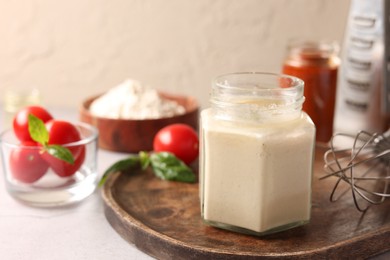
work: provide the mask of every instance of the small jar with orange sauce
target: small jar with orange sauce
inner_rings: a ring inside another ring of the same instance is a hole
[[[330,139],[333,133],[333,122],[335,107],[335,103],[337,80],[337,74],[340,61],[338,54],[339,52],[339,44],[332,42],[302,41],[298,41],[289,44],[288,49],[287,56],[283,64],[282,73],[295,76],[303,80],[305,84],[304,91],[305,101],[303,105],[303,109],[312,119],[317,128],[316,139],[317,143],[327,143]]]

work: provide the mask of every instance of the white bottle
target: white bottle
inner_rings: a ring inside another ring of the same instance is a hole
[[[200,162],[200,193],[202,218],[207,224],[239,232],[261,235],[283,230],[307,223],[310,219],[311,199],[311,185],[315,139],[315,126],[307,114],[301,110],[303,101],[303,81],[294,77],[262,73],[237,73],[218,77],[213,84],[211,96],[211,107],[202,111],[201,115]]]

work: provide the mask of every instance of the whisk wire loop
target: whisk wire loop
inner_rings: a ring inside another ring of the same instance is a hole
[[[390,130],[382,134],[372,134],[366,131],[361,131],[354,135],[342,133],[337,133],[333,135],[329,144],[331,148],[324,153],[325,170],[326,174],[319,179],[324,179],[330,177],[337,177],[337,180],[330,195],[330,201],[335,202],[343,196],[350,190],[352,194],[353,201],[357,209],[362,212],[366,211],[371,204],[376,205],[383,203],[386,198],[390,197],[389,189],[390,177]],[[347,148],[342,146],[337,142],[339,138],[342,140],[348,140],[350,144]],[[345,188],[337,198],[336,192],[343,183]],[[362,199],[370,204],[366,206],[362,206]]]

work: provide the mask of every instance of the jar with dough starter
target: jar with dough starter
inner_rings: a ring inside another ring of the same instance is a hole
[[[238,232],[257,235],[269,234],[305,224],[309,222],[311,210],[311,188],[315,141],[315,127],[311,119],[302,109],[304,84],[302,80],[292,76],[262,73],[236,73],[219,76],[213,83],[211,94],[211,107],[202,111],[200,121],[200,194],[202,219],[206,224]]]

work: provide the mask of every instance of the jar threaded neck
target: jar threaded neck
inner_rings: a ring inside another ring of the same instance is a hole
[[[246,72],[222,75],[215,79],[212,89],[210,101],[218,116],[228,119],[229,118],[258,121],[259,120],[282,120],[285,118],[295,118],[301,114],[302,106],[304,101],[303,90],[304,85],[303,81],[295,77],[285,75],[268,73]]]

